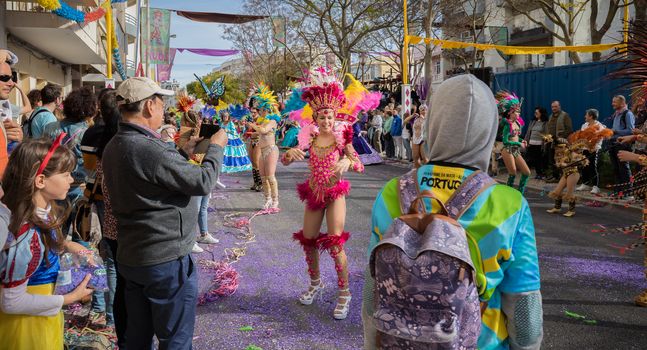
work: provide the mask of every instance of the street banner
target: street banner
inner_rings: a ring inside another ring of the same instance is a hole
[[[173,65],[175,55],[177,50],[175,48],[171,48],[169,52],[169,64],[158,64],[157,66],[157,70],[158,80],[161,81],[168,81],[170,80],[171,72]]]
[[[401,93],[402,91],[401,99],[403,108],[402,112],[404,113],[406,111],[410,111],[412,107],[411,92],[411,86],[408,84],[402,84],[401,87]]]
[[[286,22],[284,17],[272,17],[273,37],[273,43],[274,47],[286,47]]]
[[[151,64],[169,64],[170,23],[170,11],[165,9],[150,8],[150,17],[142,16],[143,33],[146,33],[146,28],[150,28],[148,40],[143,40],[144,49],[147,53]]]

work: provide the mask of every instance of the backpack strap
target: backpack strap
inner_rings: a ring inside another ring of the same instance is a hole
[[[450,217],[456,220],[458,220],[471,205],[478,196],[483,192],[496,183],[491,177],[479,170],[477,170],[465,179],[461,185],[448,200],[445,204],[448,210]]]
[[[32,130],[32,123],[35,117],[42,112],[47,111],[49,110],[45,109],[41,109],[36,112],[32,113],[28,119],[23,123],[23,126],[27,125],[26,126],[27,136],[32,137],[33,137]]]
[[[420,192],[418,185],[417,178],[417,169],[412,169],[412,170],[403,175],[398,179],[399,184],[399,197],[400,203],[401,215],[405,215],[409,213],[411,205],[413,204],[415,199],[419,196]],[[424,202],[418,202],[423,204],[417,208],[419,212],[425,212]]]

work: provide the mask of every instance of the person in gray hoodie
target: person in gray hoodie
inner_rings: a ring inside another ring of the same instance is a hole
[[[192,138],[180,152],[166,144],[156,132],[162,124],[164,111],[163,96],[174,95],[173,91],[164,90],[148,78],[137,77],[128,79],[117,88],[117,100],[122,116],[118,131],[105,148],[102,161],[104,172],[104,184],[110,194],[113,214],[117,222],[117,260],[119,272],[126,281],[125,299],[128,315],[125,346],[130,349],[151,349],[154,335],[158,338],[160,349],[191,349],[197,300],[197,271],[190,254],[196,238],[194,231],[198,217],[198,199],[210,193],[217,180],[223,157],[223,148],[227,142],[227,135],[224,129],[213,135],[201,165],[189,163],[189,156],[195,148],[198,138]]]
[[[481,173],[487,171],[497,130],[497,109],[494,97],[489,87],[472,75],[461,75],[444,81],[433,96],[426,126],[426,150],[431,162],[406,174],[416,180],[419,192],[430,191],[435,197],[446,201],[460,188],[463,193],[476,193],[457,222],[466,230],[472,259],[475,263],[474,278],[482,305],[480,333],[477,344],[469,345],[468,349],[539,349],[543,338],[543,320],[538,259],[533,221],[528,204],[519,191],[504,185],[494,184],[493,180]],[[401,212],[399,178],[394,178],[387,183],[377,197],[372,210],[371,234],[368,256],[387,232],[395,219],[406,213]],[[365,274],[362,311],[364,330],[364,349],[379,349],[380,332],[393,330],[377,329],[374,317],[376,286],[368,268]],[[466,182],[469,188],[463,188],[463,182],[480,172],[479,180],[492,184],[481,192],[477,181]],[[390,297],[379,294],[382,305],[398,298],[398,290],[393,290]],[[429,326],[432,321],[421,314],[419,319],[413,320],[420,326]],[[425,199],[426,212],[438,212],[438,206]],[[419,288],[425,282],[417,281],[414,288]],[[406,304],[409,300],[399,300],[396,302]],[[466,337],[472,334],[457,334]],[[430,284],[430,290],[436,287]]]

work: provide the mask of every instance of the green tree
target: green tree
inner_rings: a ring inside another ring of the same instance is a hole
[[[212,72],[200,78],[211,88],[212,83],[223,75],[225,76],[225,92],[221,99],[223,102],[231,104],[239,104],[244,103],[246,99],[245,88],[239,79],[231,75],[218,72]],[[187,84],[186,89],[188,94],[205,101],[207,100],[207,95],[200,83],[197,80]]]

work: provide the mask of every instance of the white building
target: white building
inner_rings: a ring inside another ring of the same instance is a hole
[[[42,8],[36,1],[21,0],[0,2],[0,48],[6,47],[18,55],[19,61],[15,68],[18,73],[18,85],[25,91],[42,87],[49,82],[61,85],[66,93],[77,87],[90,85],[102,89],[107,69],[106,60],[106,26],[105,17],[97,21],[83,24],[65,19]],[[129,0],[126,2],[113,5],[113,16],[115,20],[115,31],[120,49],[122,63],[125,70],[127,61],[135,52],[128,50],[136,40],[137,28],[137,0]],[[102,2],[101,0],[66,0],[67,4],[83,12],[96,10]],[[113,76],[117,81],[121,80],[113,61]],[[11,101],[20,105],[22,101],[16,101],[15,90]]]
[[[449,21],[453,16],[474,18],[482,23],[477,30],[480,34],[475,42],[484,43],[506,44],[512,46],[565,46],[564,42],[553,37],[548,30],[541,25],[534,23],[524,14],[514,11],[506,0],[469,0],[464,2],[463,9],[452,15],[445,17]],[[467,68],[482,68],[491,67],[494,73],[564,65],[573,63],[568,52],[559,52],[553,55],[519,55],[505,56],[494,50],[490,50],[483,52],[477,52],[476,66],[469,62]],[[584,8],[574,20],[575,25],[573,39],[573,45],[591,45],[590,21],[591,7],[590,3],[586,3]],[[435,86],[453,73],[465,69],[465,63],[447,54],[443,54],[440,62],[433,60],[434,72],[441,72],[432,77]],[[620,8],[616,14],[611,26],[602,39],[602,44],[619,42],[623,39],[621,33],[623,24],[624,9]],[[530,10],[531,17],[537,21],[546,25],[549,29],[561,34],[561,29],[548,19],[537,3],[528,2],[527,6]],[[474,42],[472,34],[466,27],[465,32],[450,36],[446,33],[444,39],[461,41]],[[598,11],[597,22],[598,29],[604,22],[608,9],[609,3],[601,0]],[[582,63],[592,61],[593,54],[589,53],[578,53]],[[629,6],[630,18],[634,17],[635,10],[634,6]],[[606,57],[613,52],[608,51],[602,53],[602,57]],[[466,49],[465,52],[471,53],[474,49]]]

